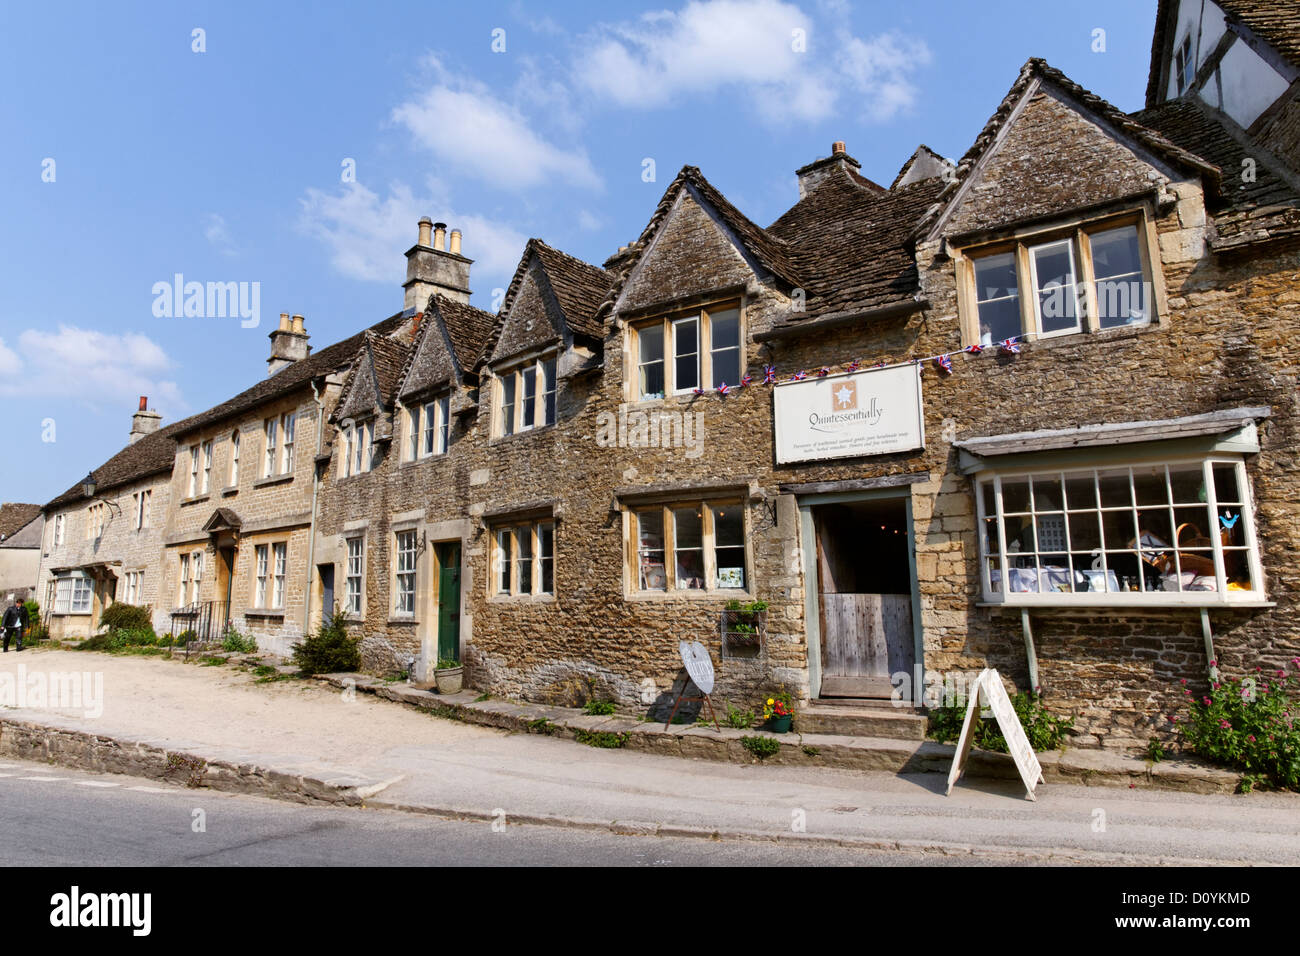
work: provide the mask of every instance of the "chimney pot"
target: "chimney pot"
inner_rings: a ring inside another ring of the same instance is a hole
[[[424,217],[419,220],[418,225],[419,235],[418,244],[426,247],[430,245],[430,233],[432,226],[431,220],[427,217]]]
[[[131,429],[128,443],[132,444],[158,430],[161,419],[161,415],[155,411],[147,410],[147,396],[140,396],[138,411],[133,415]]]
[[[450,241],[449,250],[451,253],[459,255],[461,252],[461,234],[460,230],[452,230],[450,234]]]
[[[439,222],[434,224],[434,230],[433,249],[440,251],[445,250],[446,228],[446,223]]]
[[[292,332],[299,334],[305,334],[304,317],[300,314],[295,314],[292,318]]]
[[[140,396],[138,410],[141,411],[147,411],[147,396]]]
[[[835,141],[832,145],[832,155],[846,155],[846,145],[844,141]]]
[[[287,331],[290,327],[290,315],[286,312],[280,313],[279,325],[278,327],[280,331]]]

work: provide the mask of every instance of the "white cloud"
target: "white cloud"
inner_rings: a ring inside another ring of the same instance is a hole
[[[165,407],[176,409],[185,407],[177,382],[160,377],[174,365],[161,347],[142,333],[112,334],[60,324],[57,330],[27,329],[19,334],[15,351],[0,340],[0,364],[7,372],[0,375],[0,394],[15,397],[71,397],[93,407],[102,404],[121,406],[132,404],[137,395],[149,395]],[[17,369],[11,376],[6,370]]]
[[[577,223],[580,229],[587,231],[594,231],[602,228],[605,221],[595,214],[586,209],[580,209],[577,214]]]
[[[346,184],[336,193],[309,188],[301,203],[300,227],[309,235],[322,241],[330,251],[332,265],[342,274],[351,278],[400,284],[406,265],[402,255],[416,240],[416,223],[423,214],[449,223],[449,228],[462,230],[464,254],[475,261],[473,272],[495,280],[512,275],[527,238],[509,227],[479,215],[461,215],[449,209],[445,198],[432,196],[417,197],[409,186],[401,182],[393,184],[384,198],[360,183]]]
[[[630,23],[600,26],[584,39],[587,46],[574,68],[575,82],[590,93],[624,108],[657,108],[678,102],[683,96],[715,92],[732,86],[742,90],[762,117],[773,122],[794,118],[817,122],[844,110],[836,102],[847,93],[871,120],[885,120],[914,103],[913,72],[930,60],[925,42],[890,33],[860,40],[842,26],[827,32],[827,49],[820,49],[814,21],[797,6],[780,0],[692,0],[679,10],[650,12]],[[833,2],[822,8],[833,19],[846,24],[847,7]]]
[[[542,138],[518,109],[500,100],[479,84],[457,83],[443,74],[441,80],[418,96],[392,110],[392,119],[406,127],[420,145],[429,150],[446,166],[504,189],[523,190],[558,182],[597,190],[603,185],[585,150],[579,146],[561,147]],[[431,61],[442,74],[436,60]]]
[[[230,256],[237,255],[238,249],[227,228],[224,218],[220,214],[213,213],[204,218],[204,236],[212,246],[223,255]]]

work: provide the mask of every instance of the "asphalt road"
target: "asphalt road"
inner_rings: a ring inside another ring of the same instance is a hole
[[[131,777],[85,773],[42,764],[0,759],[0,866],[368,866],[590,865],[635,867],[816,865],[825,866],[978,864],[978,860],[906,853],[881,853],[820,846],[807,848],[773,843],[636,836],[544,826],[508,825],[496,831],[489,822],[464,822],[393,811],[295,805],[267,799],[184,788]]]

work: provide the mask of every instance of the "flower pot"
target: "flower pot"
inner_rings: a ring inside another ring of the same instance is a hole
[[[774,733],[785,733],[790,731],[793,719],[791,715],[779,716],[774,716],[768,718],[766,724],[768,730]]]
[[[435,671],[435,684],[439,694],[453,694],[461,692],[463,680],[463,667],[454,667],[456,668],[439,669]]]

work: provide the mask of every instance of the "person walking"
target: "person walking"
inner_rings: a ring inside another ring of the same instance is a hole
[[[23,648],[23,637],[29,623],[29,618],[27,610],[24,604],[12,594],[8,598],[8,606],[0,620],[0,630],[3,630],[3,652],[8,652],[11,637],[16,637],[17,651],[21,652]]]

